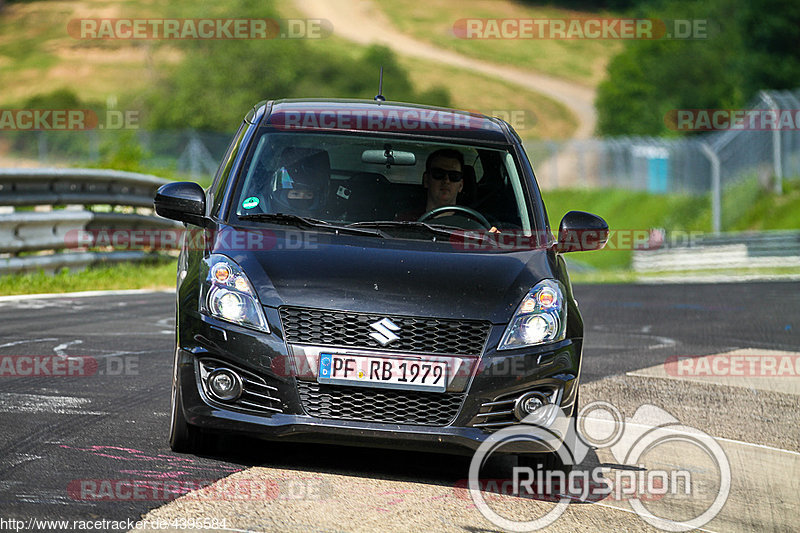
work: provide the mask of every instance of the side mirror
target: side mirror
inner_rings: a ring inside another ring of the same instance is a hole
[[[176,182],[163,185],[157,190],[154,200],[155,213],[163,217],[200,226],[208,226],[208,220],[205,215],[206,211],[204,190],[195,182]]]
[[[587,251],[603,249],[609,237],[608,224],[600,217],[590,213],[579,211],[569,211],[562,219],[559,226],[559,230],[557,248],[559,252]]]

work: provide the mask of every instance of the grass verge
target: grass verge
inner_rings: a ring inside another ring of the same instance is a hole
[[[114,265],[101,265],[90,267],[81,271],[70,271],[64,269],[53,275],[42,271],[23,274],[11,274],[0,276],[0,294],[8,295],[78,292],[93,290],[159,289],[175,288],[177,262],[173,257],[138,263],[122,263]]]
[[[789,279],[794,280],[800,278],[800,268],[790,267],[783,268],[737,269],[721,269],[700,270],[638,273],[630,270],[599,270],[588,272],[570,272],[570,278],[573,283],[582,284],[641,283],[657,283],[671,281],[690,283],[717,282],[727,279],[734,280],[751,279],[756,280],[779,279]]]
[[[570,253],[569,258],[574,262],[604,271],[627,270],[631,265],[632,252],[626,240],[631,235],[625,231],[648,230],[652,228],[662,228],[672,232],[711,232],[710,196],[668,195],[658,195],[645,192],[614,189],[580,189],[576,190],[556,190],[543,192],[551,227],[555,232],[563,215],[572,210],[587,211],[604,217],[613,233],[606,248],[599,251]],[[780,195],[765,191],[752,178],[741,182],[725,191],[722,200],[722,231],[751,231],[800,229],[800,179],[784,180],[784,192]]]

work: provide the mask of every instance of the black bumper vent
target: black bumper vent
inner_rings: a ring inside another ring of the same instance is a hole
[[[205,394],[213,401],[227,407],[237,407],[242,410],[269,413],[282,413],[281,402],[277,397],[277,388],[271,385],[262,377],[227,363],[213,359],[200,359],[202,384]],[[232,402],[222,402],[214,400],[207,389],[205,377],[218,368],[227,368],[236,372],[242,378],[243,390],[241,397]]]
[[[465,396],[461,393],[439,393],[327,385],[312,382],[298,381],[298,388],[303,408],[309,415],[322,418],[383,423],[437,426],[445,426],[451,423],[458,413]]]

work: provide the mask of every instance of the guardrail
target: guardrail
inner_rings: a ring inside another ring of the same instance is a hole
[[[672,247],[667,246],[653,250],[636,250],[633,254],[633,269],[638,272],[677,271],[758,268],[800,267],[800,231],[769,231],[754,233],[728,233],[716,235],[710,234],[698,237],[690,243]]]
[[[146,249],[115,250],[113,245],[94,240],[99,233],[144,230],[171,230],[183,228],[181,224],[157,216],[153,210],[153,197],[157,188],[168,181],[155,176],[119,171],[96,169],[6,169],[0,170],[0,274],[38,270],[55,271],[63,267],[78,268],[101,262],[137,261],[152,256]]]

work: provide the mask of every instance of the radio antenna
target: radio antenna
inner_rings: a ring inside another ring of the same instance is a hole
[[[383,70],[383,66],[380,67],[379,82],[379,88],[378,95],[375,96],[374,99],[376,101],[382,102],[386,100],[382,93]]]

